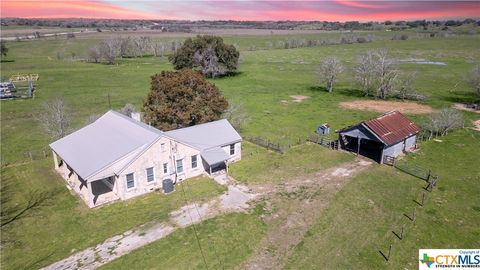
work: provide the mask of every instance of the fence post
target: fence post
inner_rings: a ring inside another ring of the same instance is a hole
[[[32,160],[33,162],[33,159],[31,151],[28,152],[31,162]]]

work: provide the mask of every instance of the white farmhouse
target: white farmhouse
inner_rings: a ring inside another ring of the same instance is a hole
[[[69,187],[78,194],[86,202],[89,207],[95,207],[116,200],[124,200],[162,188],[162,180],[171,179],[175,182],[204,174],[210,176],[217,171],[228,170],[229,163],[241,160],[241,137],[227,120],[221,120],[166,132],[161,131],[155,128],[114,111],[109,111],[93,123],[51,144],[56,171],[67,181]]]

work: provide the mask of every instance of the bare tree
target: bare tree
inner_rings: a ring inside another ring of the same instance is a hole
[[[152,43],[152,50],[154,54],[154,56],[159,57],[157,56],[163,57],[165,53],[166,47],[164,43],[160,42],[154,42],[156,43]]]
[[[86,119],[85,123],[86,125],[91,124],[97,120],[103,115],[100,114],[93,114],[91,115]]]
[[[89,61],[94,61],[92,62],[98,63],[102,57],[100,49],[98,45],[96,45],[94,46],[89,49],[88,57],[89,55]]]
[[[115,60],[115,59],[119,54],[118,45],[118,41],[114,40],[104,40],[106,41],[102,41],[99,45],[99,50],[101,54],[103,59],[109,64],[114,64]]]
[[[470,80],[469,78],[469,82],[473,89],[476,94],[480,96],[480,65],[476,65],[472,70]]]
[[[62,98],[57,97],[49,101],[43,103],[43,109],[41,113],[36,116],[36,118],[40,123],[46,133],[53,139],[60,139],[66,135],[71,123],[71,114],[69,106],[65,102]]]
[[[388,57],[388,50],[379,50],[374,53],[376,59],[375,64],[376,66],[375,71],[376,69],[377,87],[377,97],[382,99],[386,99],[394,90],[395,81],[397,77],[398,73],[394,66],[395,64],[393,60]]]
[[[408,74],[405,78],[400,81],[399,80],[398,93],[398,98],[399,98],[403,100],[407,99],[411,99],[413,95],[414,95],[416,90],[415,89],[414,83],[416,79],[417,73],[413,72]]]
[[[433,114],[428,122],[423,125],[423,129],[429,132],[430,138],[434,135],[438,135],[442,136],[447,135],[449,131],[463,127],[464,123],[463,115],[455,109],[449,108],[445,108],[438,112]]]
[[[222,118],[227,119],[237,131],[240,131],[242,127],[245,123],[247,120],[247,115],[242,106],[238,104],[229,103],[227,110],[223,113]]]
[[[219,62],[215,51],[213,47],[209,47],[204,50],[200,52],[196,52],[194,55],[194,60],[201,68],[201,72],[208,77],[212,77],[213,78],[225,73],[227,69]]]
[[[359,83],[365,96],[369,96],[370,92],[374,89],[375,75],[376,71],[375,68],[374,53],[371,51],[369,51],[365,54],[357,56],[357,64],[354,69],[355,76],[355,80]]]
[[[344,69],[342,64],[341,63],[338,59],[334,57],[330,57],[323,60],[321,63],[318,73],[319,79],[325,83],[326,83],[327,88],[329,93],[333,91],[333,87],[336,81],[339,74],[343,72]]]
[[[120,110],[119,112],[129,117],[131,117],[133,112],[135,112],[135,106],[129,103],[127,104],[121,109]]]

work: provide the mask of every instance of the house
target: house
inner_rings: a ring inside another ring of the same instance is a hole
[[[370,158],[380,163],[392,157],[396,157],[401,154],[416,148],[416,136],[421,129],[411,121],[404,115],[398,111],[390,111],[375,118],[344,129],[339,132],[339,140],[342,148]]]
[[[221,120],[166,132],[161,131],[153,127],[114,111],[108,111],[96,121],[69,135],[50,144],[53,154],[55,169],[67,182],[69,187],[74,191],[86,202],[89,207],[95,207],[116,200],[126,200],[161,188],[163,179],[170,179],[176,182],[204,174],[210,176],[220,170],[227,170],[230,163],[241,159],[241,137],[230,124],[227,120]]]

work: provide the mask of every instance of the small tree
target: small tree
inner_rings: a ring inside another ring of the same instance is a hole
[[[233,45],[224,44],[222,37],[210,36],[197,36],[195,39],[188,38],[179,49],[175,50],[173,54],[169,58],[170,61],[177,70],[184,68],[198,69],[202,71],[202,72],[207,71],[204,75],[211,77],[212,76],[221,76],[236,71],[238,64],[239,53]],[[216,69],[215,73],[208,72]],[[215,62],[211,60],[215,58]],[[212,65],[216,65],[213,68]]]
[[[374,88],[375,76],[376,71],[375,66],[374,56],[372,51],[369,51],[365,54],[357,56],[357,64],[354,69],[355,79],[360,85],[365,96],[369,96],[369,95]]]
[[[69,106],[65,102],[62,98],[57,97],[49,101],[43,103],[42,107],[43,109],[39,114],[35,116],[44,130],[52,139],[56,140],[61,138],[66,135],[71,123],[71,114]]]
[[[98,63],[100,60],[102,56],[101,52],[99,48],[100,47],[96,45],[90,48],[88,53],[89,61],[93,61],[94,63]]]
[[[151,77],[152,79],[150,92],[143,104],[144,118],[146,122],[160,129],[165,131],[194,125],[219,119],[228,106],[228,103],[222,95],[216,86],[210,83],[198,72],[188,69],[183,69],[175,72],[164,71]]]
[[[398,74],[395,68],[393,59],[388,58],[388,50],[381,50],[374,53],[375,57],[375,67],[376,73],[375,73],[377,80],[377,97],[382,99],[386,99],[394,91],[395,81]]]
[[[464,123],[463,115],[455,109],[449,108],[445,108],[438,112],[433,114],[428,122],[423,125],[423,129],[429,132],[430,139],[434,135],[438,135],[442,136],[447,135],[449,131],[457,129],[463,127]]]
[[[472,70],[470,80],[469,78],[469,82],[473,89],[475,93],[479,96],[480,96],[480,65],[476,65]]]
[[[132,117],[132,113],[135,112],[135,106],[129,103],[127,104],[121,109],[120,110],[119,112],[129,117]]]
[[[241,131],[242,127],[247,120],[247,115],[243,109],[241,105],[235,104],[230,103],[226,111],[223,113],[222,118],[223,118],[227,119],[230,123],[237,131]]]
[[[7,47],[5,42],[3,41],[1,42],[0,43],[1,52],[1,56],[6,57],[8,52],[8,47]]]
[[[119,55],[117,43],[115,40],[104,40],[106,41],[102,41],[99,45],[99,50],[101,54],[103,59],[105,60],[107,64],[114,64],[115,60],[115,58]]]
[[[415,88],[414,83],[416,79],[416,72],[411,72],[413,73],[410,73],[403,79],[399,82],[398,91],[398,98],[402,99],[403,101],[406,99],[411,99],[413,94],[415,93]]]
[[[325,82],[329,93],[333,91],[333,87],[339,74],[344,70],[343,66],[340,61],[336,58],[334,57],[329,57],[331,58],[327,58],[322,61],[318,72],[318,75],[321,81]]]

